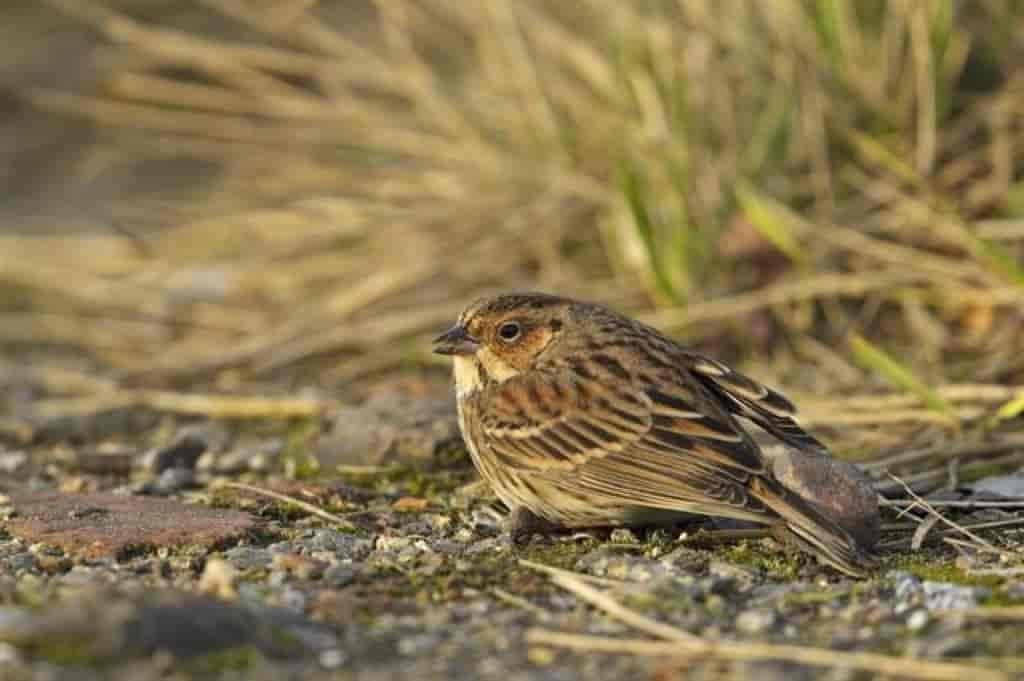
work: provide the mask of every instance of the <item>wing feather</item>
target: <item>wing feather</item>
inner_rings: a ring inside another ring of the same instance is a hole
[[[523,375],[494,386],[489,409],[484,409],[482,432],[488,447],[507,464],[524,473],[534,473],[577,493],[595,494],[612,503],[715,514],[760,520],[770,511],[747,491],[750,476],[764,473],[764,463],[754,442],[704,386],[681,371],[677,380],[660,383],[657,388],[639,389],[631,382],[602,383],[598,389],[591,380],[582,385],[576,373],[568,370],[558,375]]]
[[[800,426],[796,419],[796,407],[781,394],[718,362],[692,354],[687,354],[693,375],[706,386],[732,414],[747,418],[781,441],[803,451],[818,453],[827,453],[827,448]]]

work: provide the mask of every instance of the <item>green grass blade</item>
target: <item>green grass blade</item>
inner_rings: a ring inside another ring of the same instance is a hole
[[[1015,397],[1002,405],[996,412],[994,416],[989,423],[989,426],[994,426],[1000,422],[1016,418],[1024,412],[1024,390]]]
[[[953,425],[959,427],[959,420],[952,405],[920,379],[907,367],[861,336],[854,333],[848,341],[855,359],[863,367],[878,373],[891,383],[919,397],[928,408],[947,417]]]
[[[647,209],[644,183],[639,170],[626,160],[622,168],[621,190],[632,217],[634,225],[646,251],[651,270],[657,289],[671,300],[676,300],[676,292],[664,267],[663,260],[660,256],[652,217]]]
[[[741,181],[736,184],[736,194],[741,212],[751,224],[762,236],[799,266],[803,267],[809,265],[810,259],[808,254],[801,246],[788,220],[772,206],[770,200],[766,199],[748,183]]]
[[[968,246],[974,256],[981,260],[994,271],[998,273],[1019,287],[1024,287],[1024,273],[1014,257],[1000,244],[982,239],[964,229],[965,234],[968,240]]]
[[[843,9],[841,3],[846,0],[817,0],[812,6],[811,12],[813,21],[819,35],[820,44],[828,55],[834,67],[838,68],[842,62],[841,27],[842,13]]]

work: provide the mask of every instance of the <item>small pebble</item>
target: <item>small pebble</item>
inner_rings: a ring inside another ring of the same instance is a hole
[[[224,600],[234,600],[238,596],[236,586],[239,576],[239,572],[232,564],[225,560],[216,558],[212,558],[207,561],[197,586],[200,592],[212,594]]]
[[[300,613],[304,611],[308,603],[308,599],[305,593],[298,589],[289,585],[284,588],[280,595],[281,606],[287,609]]]
[[[752,609],[740,613],[736,619],[735,624],[737,631],[748,634],[761,634],[774,628],[779,618],[774,611],[761,609]]]
[[[177,438],[170,444],[146,455],[148,466],[154,474],[160,474],[171,469],[182,469],[193,470],[196,466],[198,459],[208,448],[208,442],[204,435],[196,431],[186,431],[179,434]]]
[[[18,664],[21,660],[21,656],[17,648],[7,643],[0,642],[0,666]]]
[[[328,670],[332,670],[337,669],[343,665],[346,660],[346,655],[341,649],[330,649],[321,652],[319,656],[319,662],[321,667]]]
[[[635,544],[639,543],[639,539],[633,531],[627,528],[616,528],[610,533],[609,542],[617,544]]]
[[[28,462],[28,455],[22,451],[6,451],[0,453],[0,473],[7,475],[15,473]]]
[[[230,562],[232,566],[241,571],[253,570],[266,568],[271,565],[274,557],[269,550],[260,548],[250,547],[236,547],[225,552],[224,556],[226,560]]]
[[[925,628],[930,623],[930,617],[927,611],[922,609],[923,610],[917,610],[911,613],[906,622],[908,629],[912,631],[919,631]]]
[[[398,653],[404,656],[413,656],[435,648],[440,640],[436,634],[425,633],[417,635],[406,637],[402,639],[398,642]]]
[[[335,588],[343,587],[353,582],[359,571],[357,567],[352,564],[340,563],[328,567],[324,572],[322,578],[323,583]]]

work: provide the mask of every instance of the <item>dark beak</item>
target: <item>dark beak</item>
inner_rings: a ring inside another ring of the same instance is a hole
[[[479,347],[479,343],[469,336],[465,328],[459,325],[456,325],[433,340],[434,346],[433,351],[438,354],[462,356],[475,354]]]

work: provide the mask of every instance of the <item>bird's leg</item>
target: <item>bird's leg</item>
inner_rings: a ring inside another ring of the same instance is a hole
[[[517,543],[535,533],[547,534],[564,528],[535,514],[525,507],[520,506],[511,510],[504,522],[505,529],[509,532],[514,543]]]

